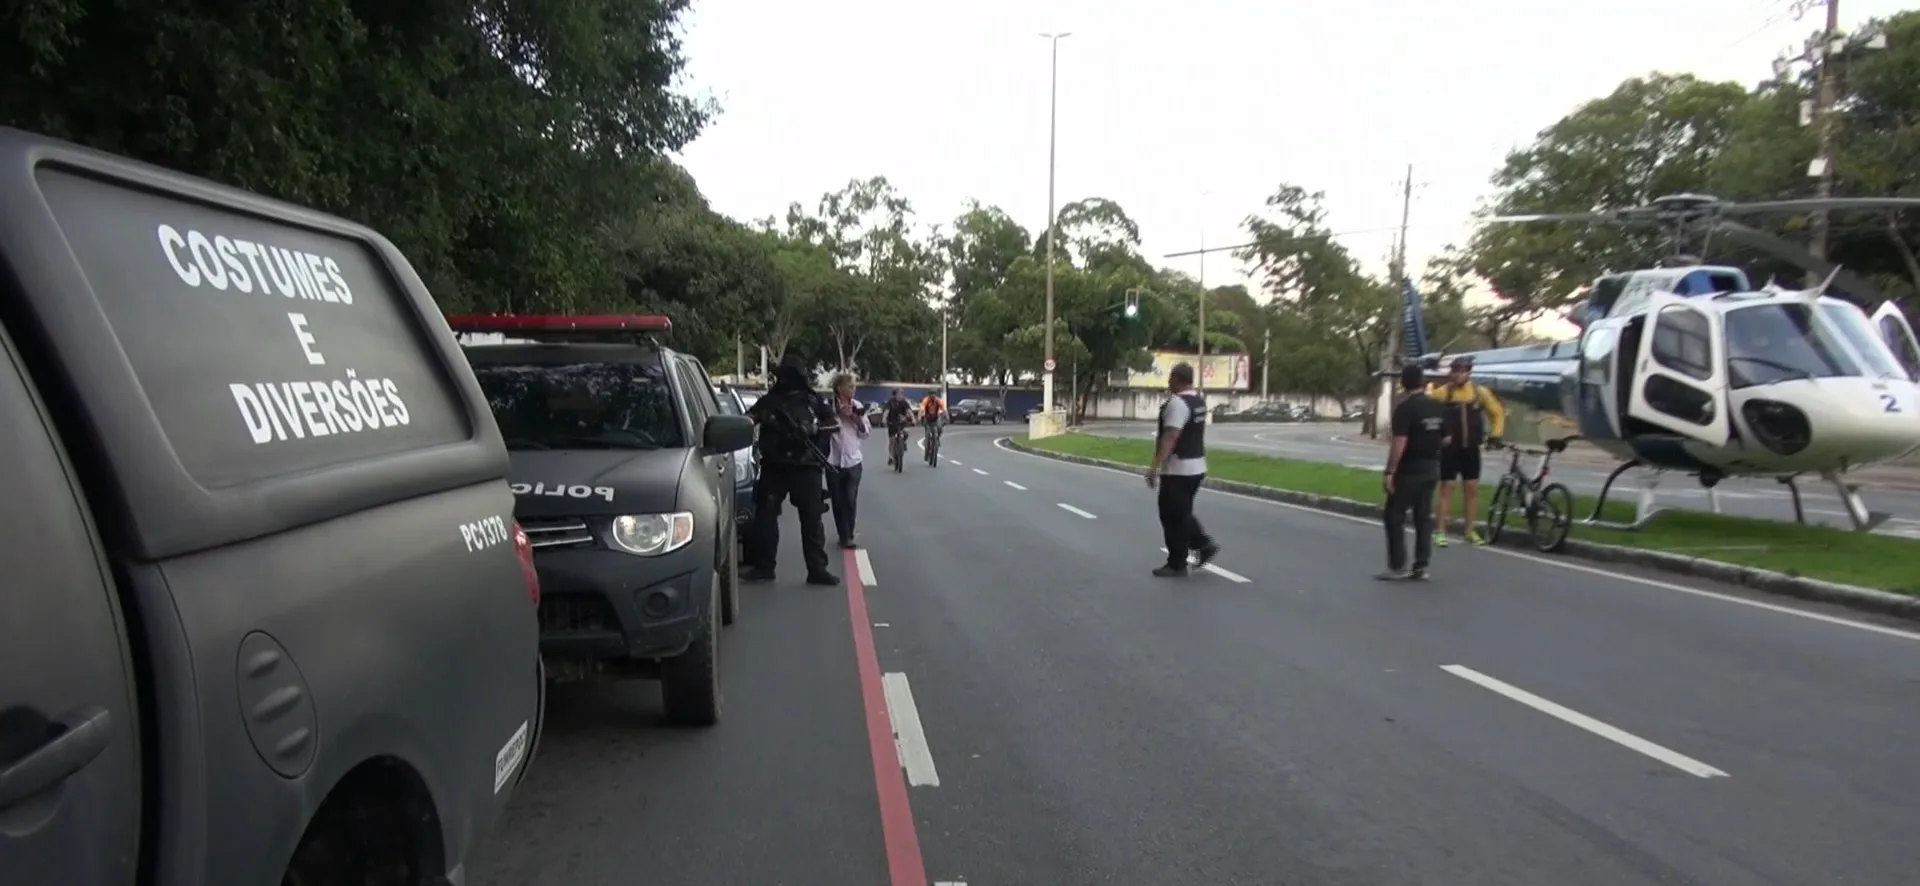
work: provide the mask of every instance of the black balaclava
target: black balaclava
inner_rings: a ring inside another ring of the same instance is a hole
[[[797,356],[788,355],[775,370],[775,382],[769,393],[778,393],[790,391],[806,392],[812,390],[803,363]]]

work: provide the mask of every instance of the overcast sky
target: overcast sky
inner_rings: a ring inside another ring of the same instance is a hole
[[[1505,153],[1587,100],[1607,93],[1623,79],[1658,69],[1751,83],[1768,77],[1771,60],[1821,24],[1819,7],[1797,21],[1787,0],[1447,0],[1339,0],[1323,3],[1277,3],[1270,0],[810,0],[697,0],[686,28],[689,88],[719,100],[723,112],[683,156],[715,209],[744,220],[783,213],[790,200],[808,205],[855,177],[884,175],[911,200],[922,223],[950,220],[972,198],[1001,207],[1035,230],[1046,218],[1049,48],[1042,31],[1070,31],[1059,45],[1058,205],[1091,196],[1116,200],[1142,226],[1144,252],[1158,263],[1198,273],[1197,258],[1159,259],[1164,253],[1243,242],[1240,222],[1282,181],[1325,192],[1334,230],[1374,230],[1342,241],[1365,263],[1382,268],[1400,208],[1398,184],[1410,162],[1416,187],[1410,248],[1416,262],[1459,239]],[[1852,0],[1841,6],[1843,26],[1899,11],[1896,0]],[[1204,269],[1209,284],[1244,280],[1236,261],[1216,253]]]

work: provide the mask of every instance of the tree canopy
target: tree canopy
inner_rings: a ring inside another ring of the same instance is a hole
[[[1247,354],[1278,392],[1348,396],[1364,392],[1399,324],[1399,282],[1366,271],[1333,235],[1321,195],[1302,182],[1283,182],[1245,223],[1252,286],[1209,287],[1140,253],[1142,221],[1111,199],[1070,200],[1032,229],[999,207],[972,203],[951,219],[926,219],[884,175],[858,179],[776,217],[744,223],[714,211],[691,175],[672,160],[720,109],[679,86],[685,59],[677,30],[691,0],[441,0],[404,4],[351,0],[327,4],[20,0],[0,24],[0,121],[334,212],[375,227],[400,245],[447,311],[661,311],[675,317],[675,342],[728,372],[736,352],[796,353],[871,378],[933,383],[940,375],[943,329],[952,381],[991,385],[1027,384],[1039,373],[1049,335],[1065,388],[1089,396],[1117,370],[1145,368],[1151,350],[1195,351],[1204,299],[1206,352]],[[1815,135],[1800,114],[1816,83],[1800,69],[1753,87],[1653,72],[1581,106],[1511,152],[1491,180],[1490,212],[1526,214],[1639,204],[1662,194],[1696,191],[1742,200],[1811,196]],[[1562,307],[1596,273],[1647,265],[1661,257],[1659,242],[1618,226],[1488,225],[1415,271],[1433,348],[1494,348],[1526,338],[1527,321]],[[1920,195],[1920,12],[1876,23],[1886,48],[1856,43],[1840,55],[1838,194]],[[1896,213],[1834,213],[1831,255],[1896,297],[1920,290],[1919,221]],[[1054,328],[1044,327],[1049,231],[1054,241]],[[1767,219],[1771,233],[1804,240],[1805,217]],[[1759,255],[1711,255],[1771,274],[1789,273]]]

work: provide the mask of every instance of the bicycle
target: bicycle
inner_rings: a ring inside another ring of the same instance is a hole
[[[1545,482],[1549,475],[1551,456],[1565,451],[1572,438],[1548,440],[1545,450],[1526,450],[1508,445],[1513,455],[1490,500],[1487,521],[1487,540],[1489,544],[1497,542],[1506,526],[1509,514],[1517,498],[1536,549],[1544,553],[1556,552],[1563,547],[1572,526],[1574,502],[1570,490],[1562,484]],[[1537,473],[1530,477],[1522,468],[1520,462],[1523,455],[1540,455],[1541,459]]]
[[[941,421],[936,419],[927,426],[927,433],[924,447],[926,463],[931,467],[937,467],[940,440],[941,436]]]
[[[908,433],[906,427],[902,425],[896,429],[891,429],[889,443],[890,463],[896,473],[904,472],[904,458],[907,446]]]

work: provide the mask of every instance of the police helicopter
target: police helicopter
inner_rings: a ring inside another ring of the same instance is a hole
[[[1856,275],[1822,261],[1796,245],[1734,220],[1743,216],[1832,210],[1920,208],[1920,199],[1818,199],[1734,203],[1704,195],[1686,194],[1657,198],[1648,206],[1581,213],[1498,216],[1479,220],[1485,223],[1592,223],[1649,224],[1664,228],[1674,255],[1654,268],[1604,274],[1587,286],[1586,299],[1567,318],[1582,329],[1574,341],[1445,355],[1470,358],[1476,379],[1507,399],[1568,418],[1581,438],[1622,461],[1605,482],[1588,523],[1636,529],[1660,510],[1654,502],[1662,472],[1696,476],[1717,511],[1713,488],[1727,476],[1770,476],[1790,487],[1796,519],[1806,522],[1796,478],[1813,474],[1833,485],[1857,531],[1872,531],[1890,516],[1869,511],[1846,472],[1902,456],[1920,446],[1920,344],[1902,313]],[[1824,279],[1811,288],[1756,287],[1740,268],[1704,264],[1698,257],[1717,241],[1755,249]],[[1634,521],[1607,525],[1599,518],[1611,486],[1626,470],[1647,468]],[[1409,345],[1419,340],[1417,298],[1408,287]],[[1444,355],[1429,354],[1420,361],[1434,375]],[[1854,302],[1883,304],[1871,317]]]

